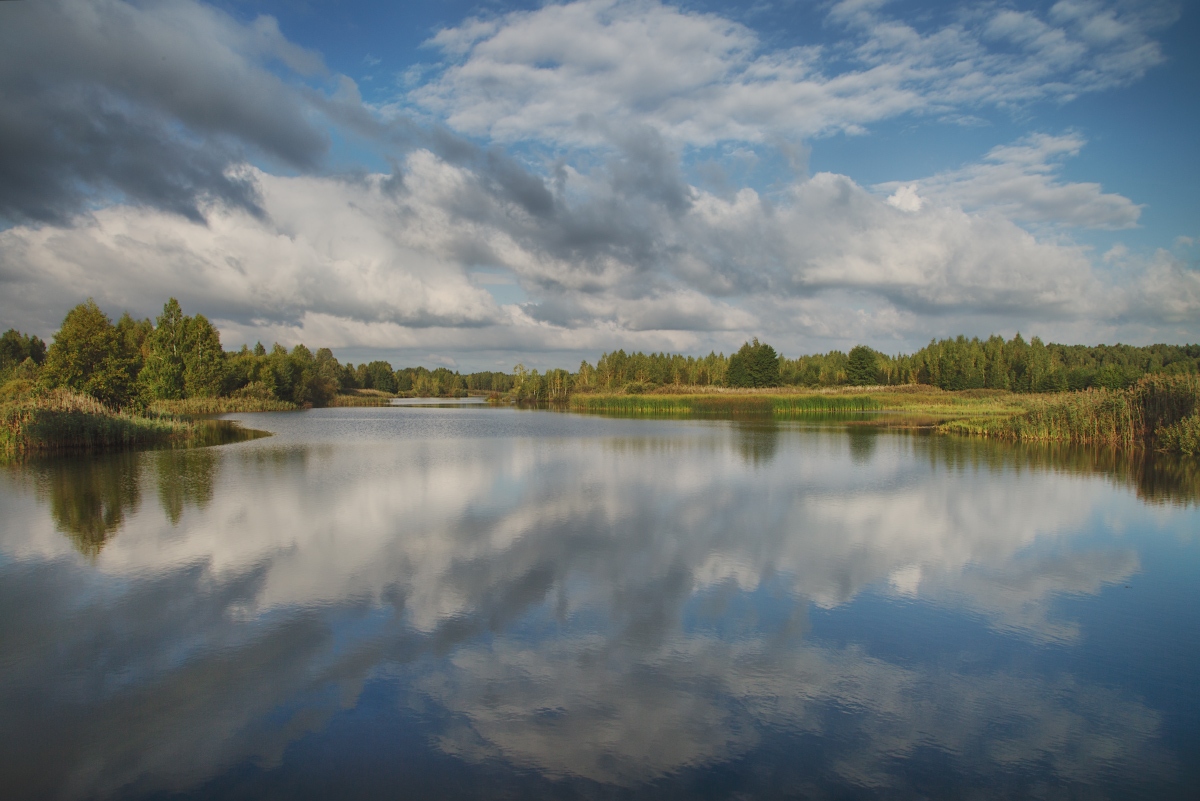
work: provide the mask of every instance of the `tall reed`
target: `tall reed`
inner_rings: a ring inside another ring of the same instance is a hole
[[[1197,433],[1200,427],[1196,414],[1200,404],[1200,379],[1192,375],[1151,375],[1126,390],[1089,389],[1083,391],[1048,395],[1026,396],[1019,401],[1025,410],[1008,417],[951,421],[941,427],[943,431],[1019,441],[1089,443],[1131,448],[1149,444],[1162,449],[1195,453]]]
[[[290,411],[298,408],[294,403],[268,398],[247,397],[192,398],[175,400],[156,400],[150,403],[148,410],[154,415],[197,415],[252,412]]]
[[[138,416],[123,412],[113,412],[91,397],[60,389],[0,405],[0,452],[8,456],[65,451],[137,447],[164,443],[187,437],[195,425],[191,422],[169,418]]]

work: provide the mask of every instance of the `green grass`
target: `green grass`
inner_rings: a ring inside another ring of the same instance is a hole
[[[705,416],[744,415],[787,417],[805,416],[814,414],[895,411],[941,420],[951,417],[1013,414],[1021,410],[1012,393],[991,391],[946,392],[932,387],[891,387],[822,389],[785,389],[738,391],[673,387],[666,391],[643,394],[576,394],[571,396],[569,406],[573,411],[625,415]]]
[[[222,426],[204,421],[150,414],[144,415],[112,411],[91,397],[66,390],[54,390],[43,394],[27,394],[0,404],[0,456],[10,458],[41,454],[157,447],[185,447],[216,444],[259,436],[263,433],[228,425]]]
[[[1193,455],[1200,452],[1200,379],[1195,375],[1150,375],[1126,390],[1093,389],[1055,394],[1021,394],[998,390],[945,391],[926,386],[813,389],[732,390],[688,387],[664,387],[652,393],[574,394],[568,403],[572,411],[630,416],[735,416],[811,417],[826,414],[884,411],[902,414],[863,421],[896,427],[935,427],[943,433],[1025,442],[1078,443],[1130,449],[1148,445],[1160,451]]]
[[[673,394],[619,395],[572,395],[569,406],[574,411],[613,414],[666,416],[769,416],[787,416],[817,412],[846,412],[876,410],[884,407],[869,396],[732,394],[691,395]]]

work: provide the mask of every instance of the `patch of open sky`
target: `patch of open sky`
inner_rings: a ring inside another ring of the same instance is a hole
[[[861,135],[837,134],[812,140],[809,167],[811,173],[828,172],[846,175],[865,187],[892,181],[914,181],[980,161],[994,147],[1012,142],[1031,132],[1028,124],[1013,120],[1000,113],[987,113],[987,125],[962,125],[928,116],[903,116],[873,124]]]
[[[1200,129],[1200,105],[1193,97],[1200,78],[1200,51],[1194,44],[1200,37],[1200,6],[1185,6],[1182,18],[1160,35],[1166,61],[1129,86],[1082,96],[1070,102],[1038,109],[1039,130],[1054,131],[1074,126],[1088,139],[1088,144],[1064,163],[1063,180],[1100,182],[1106,192],[1119,193],[1144,206],[1137,228],[1121,232],[1121,240],[1131,247],[1154,248],[1181,236],[1200,236],[1200,223],[1195,212],[1200,184],[1200,149],[1195,147],[1196,131]]]

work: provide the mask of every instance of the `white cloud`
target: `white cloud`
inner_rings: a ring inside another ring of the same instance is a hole
[[[566,167],[552,184],[510,166],[455,166],[422,149],[411,154],[396,174],[348,179],[274,176],[244,167],[263,204],[262,217],[213,203],[206,225],[150,208],[112,206],[80,219],[70,228],[19,226],[0,233],[0,279],[7,288],[0,309],[15,326],[49,335],[68,307],[91,295],[109,312],[154,316],[169,295],[218,322],[230,343],[279,340],[288,344],[463,354],[470,351],[562,350],[576,359],[614,348],[729,349],[751,335],[767,333],[788,353],[814,348],[814,340],[859,341],[870,332],[884,340],[911,330],[920,344],[932,313],[965,331],[1002,318],[1011,326],[1076,320],[1096,328],[1131,319],[1193,329],[1187,317],[1196,306],[1195,272],[1174,261],[1126,259],[1097,272],[1083,247],[1041,239],[995,214],[967,212],[946,202],[950,180],[882,197],[844,176],[820,172],[769,199],[748,188],[726,198],[680,183],[677,174],[648,167],[635,154],[583,174]],[[484,282],[510,279],[529,302],[521,306],[497,304]],[[1032,148],[1009,148],[1008,163],[1018,163]]]
[[[648,124],[675,143],[702,146],[725,140],[764,141],[777,134],[806,137],[836,132],[858,133],[874,122],[904,114],[935,112],[973,119],[962,110],[978,106],[1008,107],[1044,99],[1061,100],[1130,83],[1164,58],[1152,34],[1174,18],[1172,8],[1058,4],[1044,20],[1034,13],[986,7],[924,32],[888,16],[878,3],[842,3],[830,9],[828,24],[847,33],[844,43],[769,51],[752,30],[721,16],[688,11],[651,0],[583,0],[466,23],[442,30],[429,41],[450,60],[441,74],[407,96],[409,100],[465,132],[501,141],[548,140],[569,145],[597,142],[596,119],[618,128]]]
[[[890,205],[903,211],[914,212],[920,211],[924,204],[924,202],[918,193],[918,189],[916,185],[910,184],[905,184],[897,187],[893,193],[888,197],[886,202]]]
[[[214,197],[253,209],[253,193],[225,168],[251,154],[307,170],[323,159],[330,139],[296,83],[329,77],[319,56],[288,41],[273,18],[263,16],[245,24],[202,2],[132,3],[121,0],[47,0],[34,3],[6,3],[0,10],[0,174],[0,219],[64,222],[81,209],[119,197],[199,218],[198,205]]]
[[[889,202],[897,205],[902,193],[906,202],[917,193],[926,198],[975,210],[984,209],[1014,221],[1059,224],[1088,228],[1119,229],[1135,227],[1143,208],[1122,195],[1104,192],[1098,183],[1062,182],[1060,175],[1063,158],[1077,155],[1086,142],[1082,136],[1072,133],[1057,136],[1032,134],[1015,143],[992,148],[981,162],[911,182],[889,182],[875,186],[876,191],[895,192]]]

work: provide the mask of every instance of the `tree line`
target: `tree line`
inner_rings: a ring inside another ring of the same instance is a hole
[[[837,350],[790,359],[776,353],[770,345],[754,340],[729,357],[714,352],[702,358],[664,353],[626,353],[622,350],[603,354],[594,367],[584,361],[576,375],[576,388],[586,391],[641,391],[665,385],[749,387],[778,386],[818,387],[923,384],[948,390],[1001,389],[1022,392],[1051,392],[1099,387],[1114,389],[1129,387],[1145,374],[1200,373],[1200,345],[1098,346],[1047,344],[1035,336],[1027,342],[1018,332],[1011,340],[996,335],[984,340],[962,336],[932,341],[914,354],[890,356],[860,344],[847,352]]]
[[[728,356],[711,351],[707,356],[616,351],[603,353],[594,366],[584,360],[575,373],[556,368],[542,373],[518,363],[511,373],[481,371],[464,375],[446,368],[405,367],[397,370],[383,359],[357,365],[340,363],[328,347],[312,351],[301,343],[290,350],[276,343],[269,350],[260,343],[231,352],[224,351],[216,328],[202,315],[187,316],[173,297],[155,320],[137,320],[126,313],[115,323],[90,299],[69,311],[49,348],[40,338],[10,329],[0,337],[0,384],[16,379],[49,388],[66,387],[92,396],[113,407],[146,406],[155,401],[221,397],[284,401],[298,405],[325,406],[337,393],[360,389],[425,396],[462,396],[471,391],[508,394],[521,401],[562,402],[573,392],[646,392],[663,386],[722,387],[819,387],[922,384],[949,390],[996,389],[1024,392],[1052,392],[1099,387],[1117,389],[1130,386],[1145,374],[1200,373],[1200,345],[1094,346],[1047,344],[1035,336],[1027,342],[1019,333],[1007,341],[1003,337],[939,339],[912,354],[890,356],[861,344],[849,350],[787,358],[756,338]]]
[[[144,408],[154,402],[198,398],[277,400],[301,406],[326,406],[337,393],[356,389],[374,389],[389,393],[408,392],[429,396],[461,396],[472,390],[507,392],[513,388],[513,376],[488,372],[465,375],[442,368],[411,367],[395,370],[384,360],[357,365],[339,362],[328,347],[312,351],[301,343],[289,350],[276,342],[269,350],[260,343],[231,352],[223,350],[218,331],[204,315],[186,316],[177,300],[171,297],[156,320],[136,320],[126,312],[114,323],[91,298],[70,310],[48,348],[40,338],[11,329],[0,336],[0,386],[14,380],[49,389],[63,387],[91,396],[113,408]]]

